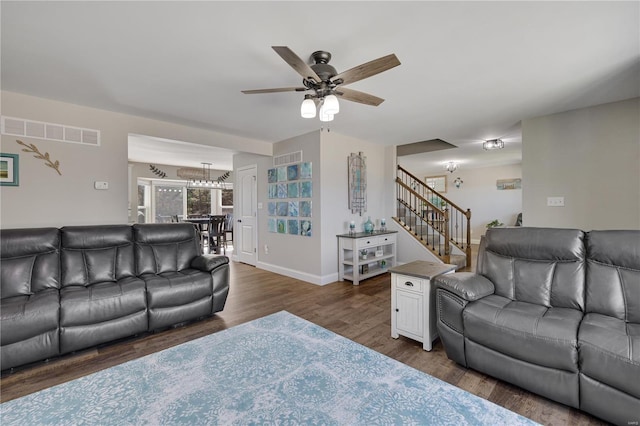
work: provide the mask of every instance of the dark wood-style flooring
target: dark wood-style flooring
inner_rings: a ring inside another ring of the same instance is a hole
[[[554,402],[475,371],[461,367],[447,358],[441,343],[437,340],[431,352],[423,351],[421,343],[402,337],[396,340],[390,337],[390,273],[363,281],[358,287],[348,282],[338,282],[323,286],[317,286],[255,268],[244,264],[231,262],[231,289],[224,311],[208,319],[165,331],[133,338],[41,363],[6,374],[0,379],[1,399],[4,402],[152,353],[282,310],[292,313],[397,360],[540,423],[554,425],[599,425],[604,423],[582,412]]]

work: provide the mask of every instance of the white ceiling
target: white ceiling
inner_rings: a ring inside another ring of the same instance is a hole
[[[518,125],[521,119],[640,96],[640,2],[331,2],[242,2],[54,2],[1,2],[1,89],[163,120],[274,142],[319,129],[318,119],[302,119],[298,111],[304,95],[294,92],[252,95],[241,94],[242,89],[300,86],[301,78],[270,47],[274,45],[287,45],[306,61],[314,50],[328,50],[333,56],[331,63],[339,72],[393,52],[403,65],[348,86],[387,99],[378,108],[345,101],[330,130],[383,145],[395,145],[440,138],[460,147],[421,157],[421,161],[444,161],[453,156],[462,162],[493,161],[504,155],[506,162],[519,161],[521,138]],[[482,140],[505,136],[508,148],[489,157],[481,148]]]

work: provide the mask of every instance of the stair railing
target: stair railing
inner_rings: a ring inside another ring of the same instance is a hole
[[[405,227],[411,230],[415,236],[427,235],[426,244],[433,252],[438,254],[445,262],[449,262],[450,244],[453,244],[465,253],[467,266],[471,266],[471,228],[470,224],[471,214],[470,209],[464,210],[442,194],[427,185],[421,180],[402,167],[398,165],[396,180],[399,218]],[[442,235],[443,243],[439,242]],[[403,212],[405,217],[400,218]]]

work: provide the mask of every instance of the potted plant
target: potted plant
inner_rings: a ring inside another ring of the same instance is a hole
[[[499,220],[495,219],[487,224],[486,227],[488,229],[496,227],[503,226],[504,224],[505,223],[501,223]]]

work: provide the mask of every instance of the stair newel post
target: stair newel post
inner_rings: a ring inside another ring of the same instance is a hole
[[[451,234],[450,236],[449,215],[449,211],[447,206],[443,209],[444,227],[444,256],[443,261],[446,263],[450,263],[450,257],[451,251],[450,244],[450,240]]]
[[[466,266],[469,267],[471,266],[471,229],[470,225],[471,215],[471,210],[467,209],[465,213],[466,219],[467,217],[466,226],[466,246],[465,250],[466,256]]]

